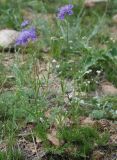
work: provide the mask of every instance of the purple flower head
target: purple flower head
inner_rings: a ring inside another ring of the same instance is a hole
[[[21,27],[25,27],[30,23],[28,22],[30,21],[26,20],[22,22]]]
[[[59,9],[58,15],[57,16],[60,20],[64,20],[65,16],[68,15],[72,15],[73,14],[73,10],[72,10],[74,6],[72,4],[68,4],[68,5],[63,6],[60,8]]]
[[[16,45],[25,45],[30,41],[35,41],[37,37],[36,35],[36,31],[34,27],[30,27],[32,28],[26,30],[22,30],[19,35],[19,36],[16,41]]]

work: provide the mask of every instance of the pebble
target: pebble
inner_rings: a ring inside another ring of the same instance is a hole
[[[20,32],[14,30],[8,29],[2,29],[4,30],[0,30],[0,48],[7,49],[5,48],[10,48],[14,47],[15,43],[16,40],[19,35]]]
[[[117,14],[112,17],[113,22],[117,24]]]

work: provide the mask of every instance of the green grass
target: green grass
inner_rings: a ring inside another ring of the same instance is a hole
[[[91,97],[90,95],[96,91],[97,91],[100,84],[105,79],[110,82],[115,86],[117,86],[117,61],[116,63],[117,51],[116,42],[114,43],[110,38],[110,33],[107,31],[114,25],[111,19],[112,15],[116,12],[116,1],[110,1],[108,5],[96,6],[95,8],[87,9],[83,6],[83,1],[73,0],[74,8],[74,15],[62,22],[56,18],[57,8],[68,2],[67,0],[58,1],[50,0],[40,1],[36,0],[34,1],[18,0],[15,2],[12,0],[2,0],[0,7],[0,28],[11,28],[19,31],[21,29],[20,25],[23,20],[24,12],[29,12],[34,14],[34,18],[32,19],[32,23],[36,28],[39,39],[35,43],[31,43],[26,47],[21,47],[13,55],[14,60],[10,67],[8,66],[4,67],[4,58],[8,55],[1,52],[0,57],[0,145],[5,142],[7,146],[7,151],[0,151],[0,160],[25,160],[24,155],[16,146],[20,132],[30,123],[36,127],[32,128],[31,135],[33,132],[34,139],[38,138],[42,140],[41,144],[43,148],[48,154],[52,154],[64,157],[65,154],[70,159],[86,159],[91,153],[95,146],[106,146],[109,138],[109,133],[105,132],[101,133],[95,126],[84,126],[80,125],[80,117],[91,117],[95,120],[106,119],[111,120],[116,124],[116,96],[97,96],[96,98],[94,93]],[[52,130],[56,130],[57,134],[57,139],[61,142],[59,146],[54,145],[48,139],[47,133],[51,133]],[[10,73],[14,78],[12,79],[6,78]],[[49,116],[44,115],[50,110]],[[99,75],[97,71],[102,71]],[[47,53],[43,52],[47,49]]]

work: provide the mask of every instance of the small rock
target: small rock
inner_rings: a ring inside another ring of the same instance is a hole
[[[95,6],[95,3],[91,0],[85,0],[84,6],[85,5],[87,7],[91,8]]]
[[[112,17],[113,22],[117,24],[117,14]]]
[[[14,30],[8,29],[4,29],[0,31],[0,47],[6,49],[6,48],[10,48],[14,46],[16,40],[19,35],[19,32]]]
[[[101,85],[102,93],[105,95],[114,95],[112,96],[117,95],[117,88],[115,88],[113,84],[109,82],[103,82]]]
[[[87,7],[91,8],[95,6],[95,4],[103,2],[107,2],[109,0],[85,0],[84,5]]]

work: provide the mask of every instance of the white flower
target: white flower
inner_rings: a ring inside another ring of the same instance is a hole
[[[69,97],[70,100],[73,96],[73,92],[72,92],[68,95]]]
[[[58,40],[56,39],[58,38],[54,37],[49,38],[54,41],[54,40]]]
[[[80,100],[79,103],[81,104],[85,104],[84,100]]]
[[[86,96],[86,93],[84,92],[80,92],[81,96]]]
[[[116,41],[112,36],[110,39],[114,44]]]
[[[42,123],[44,122],[44,119],[41,117],[39,118]]]
[[[80,99],[78,97],[74,97],[75,102],[76,102]]]
[[[100,103],[98,103],[97,106],[100,107]]]
[[[73,43],[72,39],[71,41],[70,39],[69,43]]]
[[[56,65],[56,68],[59,68],[60,66],[61,65]]]
[[[91,68],[90,70],[88,70],[84,73],[88,74],[92,72]]]
[[[102,71],[98,70],[95,72],[99,75],[101,72]]]
[[[87,81],[88,84],[90,84],[90,81]]]
[[[61,70],[58,74],[60,75],[62,73]]]
[[[53,58],[52,63],[56,63],[57,61],[54,59]]]
[[[88,38],[85,36],[81,38],[83,39],[81,40],[84,40]]]
[[[61,35],[60,39],[64,39],[63,35],[62,37]]]

